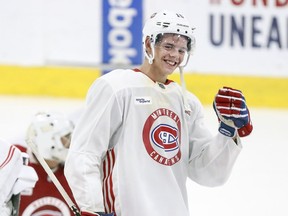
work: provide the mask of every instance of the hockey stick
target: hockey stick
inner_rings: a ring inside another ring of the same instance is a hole
[[[54,174],[46,162],[44,158],[40,155],[34,142],[30,139],[26,139],[26,141],[28,145],[29,146],[36,157],[54,184],[64,199],[74,214],[76,216],[81,216],[80,212],[77,208],[76,206],[70,198],[69,196],[63,187]]]
[[[20,193],[15,195],[12,195],[11,199],[13,208],[13,210],[11,216],[18,216],[19,214],[20,198]]]

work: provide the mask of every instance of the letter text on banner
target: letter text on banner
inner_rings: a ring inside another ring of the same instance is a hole
[[[124,0],[120,1],[106,0],[102,0],[103,10],[103,15],[102,38],[103,42],[102,49],[102,63],[114,65],[118,64],[127,65],[137,65],[141,64],[142,60],[142,24],[143,20],[142,7],[142,0]]]

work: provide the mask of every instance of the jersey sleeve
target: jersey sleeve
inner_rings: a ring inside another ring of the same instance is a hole
[[[190,148],[189,161],[189,166],[188,175],[191,179],[199,184],[212,187],[224,184],[227,180],[230,175],[231,171],[236,160],[238,156],[241,151],[242,147],[240,140],[238,139],[236,144],[234,140],[219,133],[213,136],[206,126],[204,122],[204,115],[203,108],[199,101],[195,100],[193,104],[195,114],[190,121],[191,123],[189,129],[189,144]]]
[[[1,194],[0,198],[0,202],[1,206],[5,201],[7,201],[11,198],[12,194],[13,187],[18,177],[18,173],[20,172],[23,165],[22,162],[21,152],[16,147],[11,145],[7,142],[3,140],[0,139],[1,150],[0,153],[0,189]]]
[[[102,193],[101,170],[101,164],[106,154],[107,150],[113,147],[109,141],[121,123],[121,113],[118,105],[117,98],[114,93],[112,86],[103,79],[97,79],[88,92],[86,101],[86,105],[73,133],[72,140],[68,155],[65,164],[65,175],[70,186],[76,201],[81,211],[104,212],[103,198]]]
[[[33,188],[38,180],[38,177],[35,171],[32,167],[24,165],[23,160],[22,153],[16,146],[12,145],[5,141],[0,139],[1,150],[0,153],[0,195],[1,193],[0,200],[0,204],[2,204],[10,199],[13,194],[15,195],[29,188]]]

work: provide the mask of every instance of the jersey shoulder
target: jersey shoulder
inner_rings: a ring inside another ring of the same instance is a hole
[[[102,84],[105,83],[104,85],[108,85],[109,86],[116,92],[119,90],[136,87],[146,87],[150,84],[152,87],[154,84],[154,82],[144,74],[138,71],[137,71],[130,69],[118,69],[110,72],[106,74],[99,78],[98,82],[102,82]]]

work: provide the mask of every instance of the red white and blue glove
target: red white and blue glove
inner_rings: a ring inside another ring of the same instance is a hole
[[[219,121],[219,132],[224,135],[230,137],[234,137],[238,134],[240,137],[244,137],[248,135],[252,132],[253,128],[251,120],[249,111],[247,107],[245,99],[241,91],[228,87],[224,87],[220,89],[216,95],[213,103],[213,107],[215,111]]]
[[[89,212],[81,212],[81,216],[114,216],[114,213],[110,213],[98,212],[93,213]]]

